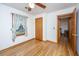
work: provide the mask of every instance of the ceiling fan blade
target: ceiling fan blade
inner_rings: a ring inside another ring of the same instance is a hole
[[[36,5],[44,9],[47,7],[43,4],[41,3],[40,3],[35,3]]]

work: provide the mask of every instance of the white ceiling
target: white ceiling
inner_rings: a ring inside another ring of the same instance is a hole
[[[31,10],[33,11],[27,11],[27,9],[25,9],[25,6],[28,6],[28,3],[4,3],[4,4],[17,9],[31,14],[34,15],[39,14],[44,12],[48,12],[46,13],[51,12],[58,11],[59,10],[71,7],[77,4],[73,3],[44,3],[42,4],[46,5],[46,9],[43,9],[37,6],[34,6],[36,7]]]

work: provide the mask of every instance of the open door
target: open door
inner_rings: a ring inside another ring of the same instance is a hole
[[[71,28],[72,30],[71,36],[72,38],[72,45],[73,43],[72,48],[72,49],[75,56],[77,52],[76,45],[76,35],[77,37],[76,28],[76,9],[74,9],[74,11],[72,13],[72,22],[71,20],[72,24]]]
[[[57,32],[58,30],[57,37],[58,35],[57,40],[58,38],[57,42],[60,43],[60,36],[61,38],[60,33],[60,19],[58,15],[58,22],[57,29],[58,27]]]

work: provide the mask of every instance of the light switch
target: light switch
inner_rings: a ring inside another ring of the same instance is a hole
[[[52,28],[55,29],[55,27]]]

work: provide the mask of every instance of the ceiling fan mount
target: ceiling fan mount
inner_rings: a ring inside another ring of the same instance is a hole
[[[43,9],[47,8],[46,7],[44,4],[40,3],[32,3],[35,5],[42,8]],[[27,9],[29,11],[33,10],[32,9],[30,5],[29,7],[25,7],[25,9]],[[33,7],[33,6],[32,5],[32,7]]]

